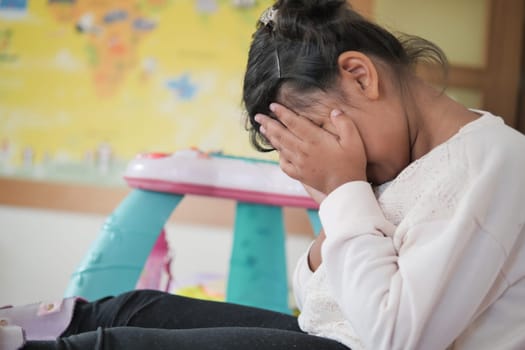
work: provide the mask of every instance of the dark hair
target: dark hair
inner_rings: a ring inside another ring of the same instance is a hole
[[[298,93],[303,93],[315,90],[328,91],[334,84],[338,77],[337,61],[340,54],[346,51],[358,51],[380,60],[390,66],[396,74],[405,74],[412,71],[414,64],[422,60],[438,62],[446,69],[448,61],[441,49],[431,42],[415,36],[405,35],[395,36],[380,26],[369,21],[353,10],[346,0],[277,0],[272,8],[277,10],[272,21],[258,21],[257,28],[252,37],[243,87],[243,100],[247,115],[245,127],[249,131],[251,144],[259,151],[267,152],[275,150],[259,132],[260,125],[253,118],[258,113],[270,115],[269,104],[275,101],[284,83]]]

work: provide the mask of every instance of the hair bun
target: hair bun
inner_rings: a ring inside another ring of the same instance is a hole
[[[290,37],[300,37],[311,31],[312,27],[316,27],[337,20],[340,10],[350,6],[346,0],[279,0],[275,3],[274,8],[278,9],[277,30],[282,35]]]
[[[281,13],[291,16],[296,16],[320,22],[334,17],[340,9],[340,8],[348,5],[347,0],[278,0],[275,7],[279,9]]]

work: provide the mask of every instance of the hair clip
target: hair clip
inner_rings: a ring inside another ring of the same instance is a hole
[[[278,10],[271,6],[264,11],[259,19],[259,21],[265,25],[266,26],[271,23],[275,23],[275,18],[278,11]]]

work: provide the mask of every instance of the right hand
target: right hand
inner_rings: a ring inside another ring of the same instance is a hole
[[[314,124],[310,119],[301,116],[282,105],[273,102],[270,107],[276,119],[258,113],[254,118],[260,125],[260,131],[264,136],[279,153],[279,163],[282,170],[289,176],[318,190],[323,193],[328,194],[343,184],[353,181],[367,181],[367,176],[366,172],[367,160],[364,144],[354,120],[336,108],[330,112],[330,121],[335,127],[336,135]]]

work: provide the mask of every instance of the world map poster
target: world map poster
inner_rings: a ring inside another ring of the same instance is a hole
[[[271,2],[260,0],[0,0],[0,176],[76,183],[121,184],[123,168],[135,155],[145,152],[172,152],[193,147],[208,151],[221,151],[227,154],[260,157],[251,147],[244,127],[241,91],[249,44],[259,16]]]

